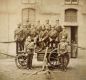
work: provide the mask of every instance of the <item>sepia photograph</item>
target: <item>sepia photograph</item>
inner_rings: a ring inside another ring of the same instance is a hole
[[[0,0],[0,80],[86,80],[86,39],[86,24],[86,0]]]

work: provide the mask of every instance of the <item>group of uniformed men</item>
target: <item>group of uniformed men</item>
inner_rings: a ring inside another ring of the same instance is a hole
[[[17,47],[16,45],[16,48],[20,51],[24,50],[24,51],[28,52],[29,56],[28,54],[28,61],[27,66],[30,70],[32,66],[32,62],[33,54],[32,56],[34,49],[34,44],[37,48],[37,46],[40,47],[39,51],[40,51],[46,47],[48,46],[49,47],[53,48],[58,47],[58,43],[60,45],[59,47],[61,52],[65,52],[66,48],[67,43],[66,45],[65,43],[66,41],[68,36],[64,26],[63,28],[60,26],[58,26],[58,20],[56,20],[56,24],[54,26],[50,25],[49,20],[46,20],[46,23],[42,25],[41,26],[40,21],[37,21],[37,25],[36,26],[33,24],[32,24],[28,21],[27,20],[27,25],[23,25],[22,27],[22,24],[18,24],[18,27],[15,31],[14,39],[15,39]]]

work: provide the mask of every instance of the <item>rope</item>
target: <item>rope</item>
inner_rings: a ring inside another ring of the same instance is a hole
[[[5,42],[0,42],[1,43],[7,44],[11,43],[15,43],[17,41],[3,41]],[[85,47],[75,46],[76,47],[83,50],[86,50],[86,48]],[[11,57],[15,57],[15,56],[3,53],[0,52],[0,54],[6,55]],[[72,46],[72,44],[69,44],[69,46]],[[53,48],[53,51],[57,49],[56,47],[54,50]]]
[[[11,57],[15,58],[15,56],[7,54],[0,52],[0,54],[1,54]]]
[[[2,41],[4,42],[0,42],[1,43],[15,43],[17,41]]]
[[[70,46],[74,46],[74,47],[82,49],[82,50],[86,50],[86,48],[84,47],[77,46],[70,44],[68,45]]]

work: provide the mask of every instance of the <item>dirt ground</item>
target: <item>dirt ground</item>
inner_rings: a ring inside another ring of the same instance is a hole
[[[50,71],[50,74],[47,73],[47,71],[43,71],[38,73],[39,74],[30,75],[37,71],[41,70],[41,67],[38,68],[37,65],[39,64],[35,65],[37,66],[35,67],[31,70],[21,69],[19,69],[16,67],[14,59],[0,59],[0,80],[86,80],[86,51],[84,51],[82,52],[81,50],[81,54],[80,52],[78,58],[74,59],[71,59],[69,64],[68,67],[67,71],[66,72],[60,71],[62,70],[57,69]]]

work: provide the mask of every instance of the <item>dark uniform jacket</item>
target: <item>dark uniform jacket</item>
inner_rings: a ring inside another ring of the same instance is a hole
[[[45,25],[45,29],[50,30],[51,26],[50,24],[45,24],[44,27]]]
[[[39,35],[39,38],[41,38],[43,42],[44,41],[49,37],[49,35],[48,30],[43,30],[45,31],[41,31]]]
[[[36,25],[36,30],[38,34],[39,34],[42,29],[42,28],[41,24],[37,24],[39,25]]]
[[[17,41],[21,41],[22,40],[22,36],[21,38],[23,32],[21,28],[17,28],[14,33],[14,39]]]
[[[61,31],[63,32],[60,32],[59,36],[59,40],[63,39],[61,38],[67,39],[68,35],[66,31]]]
[[[58,45],[58,50],[59,54],[63,54],[67,52],[68,52],[68,43],[66,42],[60,42]]]
[[[31,37],[28,37],[25,42],[25,51],[29,53],[27,54],[32,54],[32,52],[30,51],[34,50],[34,43],[35,42],[31,41]]]
[[[57,25],[56,23],[55,28],[58,33],[60,33],[62,31],[62,27]]]
[[[49,33],[49,37],[52,39],[56,39],[58,36],[58,34],[56,30],[51,30]]]

